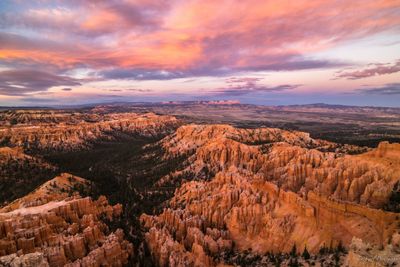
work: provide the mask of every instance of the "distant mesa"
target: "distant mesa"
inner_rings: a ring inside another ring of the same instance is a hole
[[[161,102],[161,104],[173,105],[192,104],[211,105],[235,105],[240,104],[240,101],[238,100],[216,100],[214,101],[171,101]]]

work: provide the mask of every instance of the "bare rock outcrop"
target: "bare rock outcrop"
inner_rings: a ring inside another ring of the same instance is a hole
[[[0,257],[0,266],[21,267],[29,267],[33,266],[42,267],[49,267],[49,264],[43,253],[35,252],[34,253],[30,253],[19,256],[15,253],[7,256]]]
[[[81,189],[83,192],[91,186],[91,184],[88,180],[72,175],[68,173],[61,173],[61,174],[46,182],[38,187],[33,191],[27,195],[16,200],[10,203],[6,206],[0,209],[0,212],[5,213],[15,210],[25,208],[39,206],[46,204],[52,201],[61,201],[72,196],[79,196],[77,189]]]
[[[162,145],[168,152],[167,156],[173,156],[177,154],[181,154],[191,150],[194,150],[218,139],[228,139],[249,145],[258,145],[282,142],[306,148],[313,148],[321,150],[341,152],[342,153],[351,151],[356,152],[366,151],[367,149],[349,145],[344,145],[322,140],[311,138],[309,133],[283,130],[276,128],[266,128],[246,129],[238,128],[228,125],[201,125],[191,124],[179,127],[174,134],[168,136],[161,141]]]
[[[209,126],[199,125],[181,126],[174,135],[164,138],[161,142],[167,152],[166,157],[173,155],[184,155],[191,151],[186,169],[176,174],[191,173],[195,177],[205,169],[210,173],[215,173],[226,170],[233,166],[241,170],[246,170],[271,182],[288,191],[292,191],[304,197],[311,191],[336,200],[353,202],[381,209],[387,202],[400,174],[400,164],[397,159],[400,155],[400,149],[398,144],[381,144],[376,150],[356,155],[343,154],[342,146],[329,142],[310,138],[308,134],[267,128],[246,130],[224,125],[215,125]],[[159,184],[167,183],[174,179],[174,174],[160,180]],[[345,152],[354,152],[355,148],[348,148]],[[333,149],[341,152],[325,152]]]
[[[172,132],[179,124],[178,120],[174,117],[170,116],[161,116],[151,113],[144,114],[126,113],[121,113],[101,115],[95,114],[78,115],[70,114],[64,114],[62,118],[54,118],[55,121],[48,119],[49,114],[43,119],[35,119],[36,114],[32,112],[27,117],[21,124],[9,125],[0,126],[0,142],[10,146],[18,146],[30,150],[34,149],[45,150],[68,150],[81,149],[89,146],[91,142],[100,139],[111,139],[115,138],[119,135],[130,134],[137,134],[142,136],[153,137],[160,136]]]
[[[121,205],[110,206],[104,195],[95,201],[88,197],[82,198],[76,193],[70,196],[68,192],[78,184],[88,187],[88,182],[81,178],[67,174],[64,174],[48,182],[30,194],[18,200],[3,208],[0,213],[0,263],[18,266],[96,266],[104,265],[113,266],[122,266],[127,263],[133,252],[133,245],[126,240],[121,229],[111,232],[106,222],[116,220],[121,214]]]
[[[257,254],[289,252],[295,244],[300,252],[306,247],[312,253],[318,252],[320,248],[343,246],[349,248],[354,237],[375,246],[385,247],[391,244],[400,233],[400,213],[384,210],[390,200],[393,191],[400,178],[400,145],[384,143],[374,150],[351,155],[358,148],[337,146],[332,143],[312,139],[305,134],[274,129],[242,130],[227,126],[191,126],[183,126],[174,134],[160,141],[167,152],[165,156],[189,155],[185,169],[164,177],[158,184],[168,184],[177,176],[182,177],[189,173],[193,180],[182,184],[175,192],[166,209],[157,216],[141,215],[142,226],[147,230],[145,237],[154,260],[161,266],[208,266],[214,266],[225,263],[218,255],[231,252],[239,253],[250,250]],[[206,168],[208,176],[199,176]]]

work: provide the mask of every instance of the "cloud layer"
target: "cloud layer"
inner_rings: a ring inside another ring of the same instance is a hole
[[[25,95],[31,93],[45,91],[54,86],[71,86],[80,85],[80,82],[78,80],[65,76],[56,75],[49,73],[40,71],[32,70],[10,70],[0,72],[0,94],[4,95],[17,96]]]
[[[89,1],[67,0],[33,0],[29,1],[3,0],[0,4],[0,99],[23,98],[60,86],[58,92],[65,96],[77,94],[100,94],[116,92],[133,96],[146,94],[154,96],[159,92],[182,95],[185,85],[194,97],[196,88],[203,88],[220,96],[246,96],[253,93],[295,91],[310,86],[297,77],[291,79],[267,80],[269,85],[252,76],[261,76],[262,72],[277,73],[298,72],[300,77],[305,71],[330,71],[327,81],[334,75],[340,81],[334,81],[351,91],[361,85],[357,84],[350,88],[343,85],[363,78],[400,72],[400,60],[390,64],[373,64],[361,69],[352,68],[361,64],[332,51],[339,47],[382,34],[390,36],[390,41],[398,42],[400,33],[400,2],[391,0],[300,0],[296,1],[256,0],[220,0],[103,0]],[[217,83],[194,84],[205,77],[219,78]],[[391,62],[387,59],[381,60],[378,55],[377,60],[362,60],[366,62]],[[382,87],[395,83],[390,79],[381,82]],[[312,79],[319,80],[321,76],[315,75]],[[179,82],[180,78],[192,82]],[[392,61],[399,59],[397,54]],[[233,76],[246,78],[227,78]]]
[[[375,64],[371,64],[366,68],[360,70],[344,71],[343,70],[336,73],[336,77],[339,78],[345,78],[350,80],[354,80],[359,79],[382,75],[395,73],[400,72],[400,60],[398,60],[393,64],[388,64],[390,63],[382,64],[384,63]]]
[[[225,80],[227,86],[225,87],[219,88],[213,91],[214,94],[221,96],[239,96],[248,94],[252,93],[265,92],[278,92],[295,89],[301,86],[300,84],[286,84],[274,86],[269,86],[259,83],[259,81],[263,80],[262,78],[244,77],[239,78],[233,77]]]
[[[379,87],[367,88],[363,88],[356,90],[359,92],[363,93],[363,94],[382,95],[392,95],[392,96],[396,95],[400,95],[400,83],[390,83],[392,84],[387,84],[383,86]]]
[[[373,1],[332,1],[319,0],[310,2],[305,0],[295,1],[215,1],[211,0],[175,1],[166,2],[158,0],[114,1],[66,1],[58,0],[56,5],[43,1],[15,2],[14,8],[0,13],[0,22],[1,59],[17,66],[22,64],[26,66],[49,65],[55,69],[71,69],[82,66],[99,70],[99,75],[107,79],[168,79],[184,77],[228,74],[239,71],[262,70],[290,70],[324,68],[341,65],[337,62],[307,58],[307,53],[324,49],[341,42],[396,28],[400,25],[399,2],[383,0]]]

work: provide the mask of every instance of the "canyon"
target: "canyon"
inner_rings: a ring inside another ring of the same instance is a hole
[[[377,146],[380,141],[400,142],[400,109],[387,107],[331,105],[321,103],[304,105],[272,106],[244,104],[232,101],[176,101],[172,102],[152,103],[114,103],[98,105],[90,110],[96,112],[153,112],[157,114],[172,115],[186,122],[200,124],[228,124],[243,128],[251,128],[270,127],[291,130],[295,130],[310,133],[313,138],[328,140],[338,143],[354,144],[361,146]]]
[[[305,248],[315,254],[324,246],[336,247],[340,245],[349,248],[354,238],[362,238],[363,242],[379,247],[391,246],[395,253],[399,253],[399,233],[400,217],[397,209],[393,211],[382,209],[390,206],[390,197],[398,191],[400,145],[383,142],[375,149],[355,155],[347,155],[346,151],[355,152],[353,147],[342,146],[321,140],[314,140],[304,133],[283,131],[278,129],[238,129],[224,125],[190,125],[179,128],[175,134],[161,141],[168,152],[166,156],[193,151],[187,168],[159,180],[162,184],[169,183],[182,173],[191,173],[194,181],[186,182],[177,189],[167,208],[158,216],[141,215],[141,221],[148,231],[146,240],[160,266],[192,266],[217,266],[216,256],[232,251],[250,251],[262,255],[268,252],[290,252],[295,245],[302,252]],[[195,177],[205,169],[211,177]],[[255,143],[266,143],[261,145],[251,145]],[[336,152],[325,152],[332,149]]]
[[[158,116],[152,113],[143,114],[127,113],[123,113],[107,114],[102,116],[95,114],[69,113],[43,114],[44,111],[34,112],[27,111],[19,113],[3,114],[2,118],[3,122],[0,128],[0,143],[6,146],[17,146],[22,147],[27,150],[37,149],[38,150],[66,150],[81,149],[90,146],[90,142],[99,139],[111,139],[118,135],[135,134],[154,137],[162,135],[173,129],[177,126],[178,121],[173,116]],[[10,126],[10,121],[16,124]]]
[[[230,124],[202,123],[168,115],[159,115],[135,108],[135,112],[100,106],[88,109],[72,110],[11,110],[0,112],[0,167],[2,183],[0,214],[0,266],[154,266],[361,266],[385,266],[400,262],[400,144],[382,140],[376,147],[355,145],[315,138],[312,134],[295,130],[261,126],[248,128]],[[322,107],[313,107],[320,113]]]

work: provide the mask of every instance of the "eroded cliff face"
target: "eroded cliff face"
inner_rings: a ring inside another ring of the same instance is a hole
[[[139,177],[147,187],[127,187],[125,200],[138,201],[130,198],[131,189],[141,199],[148,199],[147,203],[156,203],[153,212],[157,212],[159,203],[170,197],[170,193],[177,187],[174,195],[160,214],[151,216],[143,214],[140,219],[145,231],[145,241],[155,264],[162,266],[215,266],[219,264],[245,264],[235,261],[244,255],[248,258],[257,260],[260,266],[271,264],[266,253],[290,252],[295,244],[300,253],[306,248],[314,254],[322,247],[337,247],[341,244],[350,250],[347,262],[356,266],[365,257],[374,258],[374,253],[384,246],[385,255],[399,254],[400,209],[397,199],[400,192],[400,144],[381,143],[376,150],[312,139],[307,133],[269,128],[241,129],[226,125],[186,125],[157,143],[151,143],[143,148],[143,153],[130,158],[125,164],[149,165],[141,172],[133,170],[126,176],[133,180]],[[97,200],[81,197],[78,193],[93,185],[87,181],[69,174],[64,174],[38,187],[35,191],[8,204],[0,210],[0,265],[34,266],[74,266],[125,265],[133,254],[133,248],[120,230],[111,229],[109,222],[118,220],[123,208],[119,205],[110,206],[104,196]],[[70,114],[71,119],[63,113],[51,114],[33,112],[18,114],[13,123],[0,124],[0,138],[2,143],[13,147],[0,148],[0,167],[23,163],[41,169],[54,168],[39,157],[40,153],[25,154],[22,149],[58,151],[87,149],[95,141],[136,135],[160,137],[173,131],[181,123],[172,117],[149,114]],[[140,228],[133,223],[127,233]],[[281,265],[291,265],[287,258]],[[336,263],[345,263],[341,257]],[[137,249],[139,255],[145,251]],[[354,242],[358,237],[361,243]]]
[[[17,200],[0,210],[0,266],[122,266],[126,264],[133,253],[133,245],[124,238],[123,230],[119,229],[112,232],[106,224],[110,221],[117,220],[122,212],[122,205],[110,206],[106,198],[101,196],[97,201],[87,197],[81,197],[75,190],[78,186],[83,188],[89,186],[89,182],[81,178],[64,173],[46,183],[27,196]]]
[[[305,133],[266,128],[253,130],[237,129],[230,126],[220,125],[205,126],[192,125],[179,128],[175,134],[164,139],[161,142],[167,152],[164,156],[169,157],[181,154],[189,154],[187,168],[175,174],[189,173],[198,179],[198,174],[205,170],[212,174],[227,170],[233,166],[240,170],[245,170],[254,175],[260,176],[264,180],[275,184],[285,191],[292,191],[304,197],[311,191],[336,200],[353,202],[377,208],[383,208],[387,202],[400,173],[398,157],[400,149],[398,144],[392,144],[382,143],[376,150],[356,155],[347,155],[364,149],[352,146],[341,145],[321,140],[312,139]],[[173,174],[161,179],[159,185],[166,184],[175,178]],[[326,152],[332,150],[336,152]]]
[[[339,144],[323,140],[315,139],[311,138],[309,133],[294,131],[288,131],[275,128],[267,128],[245,129],[238,128],[228,125],[212,124],[214,125],[201,125],[192,124],[179,127],[175,133],[163,139],[161,142],[168,151],[168,156],[172,156],[176,154],[181,154],[191,150],[195,150],[200,147],[222,139],[236,141],[243,144],[252,145],[257,145],[282,142],[306,148],[313,148],[324,151],[330,151],[346,153],[350,152],[357,153],[366,151],[366,149],[355,146],[343,144]]]
[[[10,146],[19,146],[29,150],[35,149],[52,151],[81,149],[90,146],[90,142],[102,139],[114,139],[119,136],[137,134],[141,136],[152,137],[159,137],[172,132],[179,124],[178,120],[174,117],[170,116],[161,116],[151,113],[142,114],[128,113],[121,113],[100,115],[96,114],[76,115],[72,114],[60,116],[49,114],[43,115],[35,113],[28,113],[23,115],[24,121],[19,116],[16,120],[16,124],[0,126],[0,143]]]
[[[397,239],[393,238],[400,230],[400,214],[383,210],[388,204],[400,178],[400,144],[382,143],[377,149],[355,155],[346,154],[363,151],[355,147],[345,146],[310,138],[307,134],[273,129],[244,130],[222,125],[204,126],[191,125],[179,128],[175,134],[160,141],[167,152],[165,157],[189,154],[187,168],[164,177],[158,185],[175,184],[178,177],[190,176],[193,181],[187,182],[177,189],[167,208],[158,216],[141,215],[141,221],[147,231],[145,238],[155,261],[161,266],[214,266],[225,261],[218,256],[231,252],[241,252],[249,250],[262,255],[268,252],[289,252],[294,244],[301,252],[305,247],[314,254],[322,247],[336,247],[342,244],[348,248],[353,237],[360,238],[370,245],[399,247]]]

